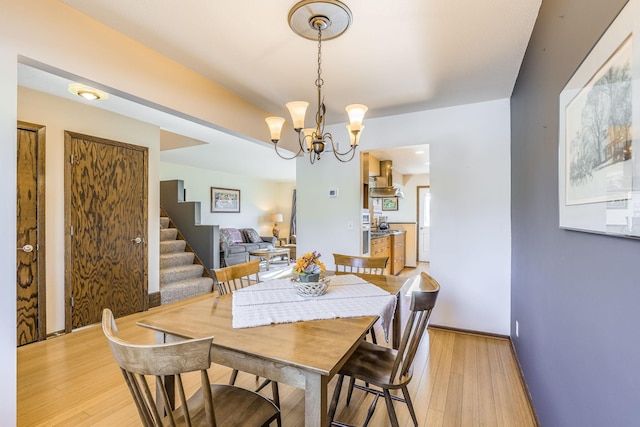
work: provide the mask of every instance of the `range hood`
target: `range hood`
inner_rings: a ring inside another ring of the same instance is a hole
[[[380,175],[386,180],[387,186],[381,187],[375,187],[370,189],[369,194],[370,198],[378,198],[397,197],[404,198],[402,191],[398,188],[393,187],[392,170],[392,161],[388,160],[383,160],[385,161],[380,161]]]

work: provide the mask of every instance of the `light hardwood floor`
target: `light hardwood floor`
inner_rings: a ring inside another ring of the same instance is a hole
[[[421,426],[536,426],[536,420],[530,406],[509,341],[505,339],[456,332],[435,328],[429,328],[429,345],[422,345],[416,360],[413,379],[409,387]],[[18,348],[18,426],[141,426],[132,398],[112,357],[99,325],[94,325],[66,335]],[[304,391],[280,384],[280,389],[284,427],[303,426]],[[361,424],[372,397],[356,390],[350,406],[339,403],[336,419],[353,424]],[[140,313],[117,320],[121,336],[127,340],[152,343],[155,339],[154,333],[134,323],[147,313]],[[210,370],[211,381],[227,383],[231,369],[214,364]],[[380,427],[389,425],[385,405],[381,400],[370,425]],[[401,426],[412,426],[406,406],[396,403]],[[255,377],[242,372],[236,384],[250,389],[255,385]],[[425,268],[403,270],[403,275],[412,275]],[[187,379],[193,389],[197,383],[197,377]],[[329,391],[331,397],[335,381],[331,381]]]

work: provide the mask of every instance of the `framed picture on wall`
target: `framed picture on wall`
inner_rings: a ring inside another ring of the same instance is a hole
[[[640,74],[640,44],[634,39],[640,32],[640,22],[633,12],[640,0],[630,0],[581,63],[559,96],[559,140],[558,157],[559,227],[568,229],[629,237],[640,237],[640,147],[636,147],[640,142],[640,121],[637,112],[640,108],[637,86]]]
[[[211,187],[211,213],[240,213],[240,190],[223,188]]]
[[[388,198],[383,198],[382,201],[382,210],[385,211],[397,211],[398,209],[398,197],[392,197]]]

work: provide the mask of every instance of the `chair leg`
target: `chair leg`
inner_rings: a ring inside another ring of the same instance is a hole
[[[330,424],[333,422],[336,413],[337,405],[341,392],[342,384],[343,386],[344,375],[339,375],[334,392],[330,406],[328,416]]]
[[[369,330],[370,336],[371,334],[371,339],[373,344],[377,344],[377,340],[375,331],[373,325]]]
[[[355,378],[351,377],[350,378],[348,392],[346,401],[346,405],[349,405],[350,403],[350,402],[354,388],[355,382]]]
[[[399,427],[399,425],[396,413],[393,404],[393,400],[389,391],[389,390],[385,389],[383,391],[387,407],[388,413],[392,427]]]
[[[233,369],[233,370],[230,377],[229,384],[230,385],[234,385],[237,378],[238,372],[238,370],[237,369]]]
[[[405,385],[403,388],[402,386],[402,392],[404,396],[405,401],[407,405],[415,427],[418,427],[418,423],[414,408],[407,388]]]
[[[374,413],[377,404],[378,398],[379,400],[380,394],[376,392],[372,394],[374,394],[374,398],[368,410],[367,415],[364,422],[362,427],[367,427]]]
[[[279,393],[278,383],[274,381],[271,381],[272,394],[273,400],[275,404],[278,408],[280,408],[280,404]]]
[[[279,395],[278,383],[274,381],[271,381],[272,389],[273,403],[277,406],[280,411],[281,409]],[[281,414],[279,411],[276,421],[277,421],[277,427],[282,427],[282,423]]]

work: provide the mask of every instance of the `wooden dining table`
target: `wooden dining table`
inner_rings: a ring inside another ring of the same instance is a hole
[[[137,324],[157,331],[157,342],[165,342],[175,337],[187,339],[214,336],[211,351],[212,362],[305,390],[305,426],[327,426],[327,384],[355,350],[367,331],[377,320],[378,316],[350,317],[277,324],[248,328],[232,328],[232,295],[207,295],[195,297],[189,302],[141,319]],[[397,296],[396,312],[392,324],[392,344],[396,349],[399,343],[401,290],[407,279],[390,276],[356,274],[367,281]]]

